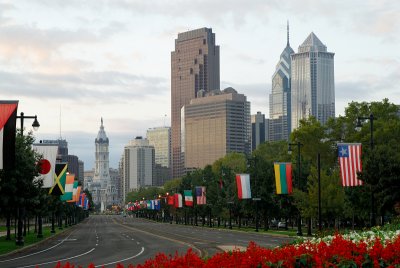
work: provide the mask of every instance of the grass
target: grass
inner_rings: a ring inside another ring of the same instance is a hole
[[[31,230],[29,234],[28,232],[24,238],[24,246],[17,246],[15,243],[16,238],[15,240],[14,232],[11,232],[11,240],[6,240],[6,236],[4,236],[0,237],[0,255],[2,255],[11,252],[15,250],[20,249],[39,242],[52,236],[56,235],[56,234],[61,232],[64,230],[68,229],[68,226],[67,228],[63,227],[63,230],[60,230],[56,229],[56,233],[54,234],[51,233],[51,227],[47,226],[43,228],[43,238],[37,238],[37,233],[32,232]]]

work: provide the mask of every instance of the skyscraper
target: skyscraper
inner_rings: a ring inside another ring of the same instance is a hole
[[[328,118],[335,116],[335,96],[334,73],[334,53],[327,52],[327,47],[320,41],[316,35],[312,32],[300,46],[297,53],[291,55],[292,66],[291,75],[291,129],[294,130],[299,126],[299,121],[313,115],[317,120],[323,124],[327,122]]]
[[[198,168],[204,168],[207,164],[211,164],[215,161],[229,153],[234,152],[250,154],[251,150],[251,134],[250,111],[250,105],[245,95],[237,93],[232,87],[222,90],[215,90],[202,97],[192,99],[190,103],[184,106],[184,125],[182,135],[184,138],[183,148],[185,157],[185,169],[188,171]]]
[[[272,77],[272,89],[269,98],[270,105],[269,130],[269,141],[288,140],[290,132],[291,98],[291,56],[294,52],[289,43],[289,26],[287,23],[287,44],[280,56],[280,59],[276,66],[276,69]]]
[[[171,179],[171,127],[157,127],[155,128],[151,128],[147,130],[147,134],[146,136],[148,140],[150,145],[154,146],[155,154],[155,186],[162,186],[167,181]]]
[[[257,112],[257,114],[251,115],[251,136],[252,148],[253,152],[261,143],[263,143],[268,140],[268,121],[265,120],[265,115],[260,112]]]
[[[184,161],[181,150],[181,109],[184,105],[189,104],[190,100],[196,97],[199,91],[209,92],[210,90],[219,89],[220,81],[219,50],[219,46],[215,46],[215,35],[210,28],[202,28],[178,34],[178,38],[175,41],[175,51],[171,52],[171,105],[172,153],[172,173],[174,178],[183,175],[184,170],[183,165]]]
[[[154,159],[155,161],[154,147],[149,144],[148,140],[143,138],[139,136],[129,142],[129,144],[125,146],[124,150],[123,163],[123,183],[124,187],[123,194],[126,198],[126,194],[132,190],[136,190],[142,187],[153,186],[154,174]]]

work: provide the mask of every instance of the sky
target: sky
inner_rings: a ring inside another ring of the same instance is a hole
[[[231,86],[246,96],[251,103],[251,113],[261,112],[269,116],[269,95],[271,91],[271,79],[280,54],[286,45],[286,23],[290,23],[290,43],[295,52],[312,31],[327,47],[328,51],[335,53],[335,83],[336,115],[343,115],[346,105],[352,101],[380,101],[387,97],[391,103],[400,104],[400,2],[393,0],[302,0],[273,1],[269,0],[111,0],[0,0],[0,100],[19,100],[18,113],[23,112],[27,115],[37,115],[41,126],[34,134],[37,140],[62,138],[68,140],[69,154],[77,155],[85,163],[85,170],[91,170],[94,164],[95,139],[99,129],[101,117],[110,143],[110,167],[117,168],[124,146],[137,136],[145,136],[148,128],[170,125],[170,64],[171,56],[178,33],[204,27],[212,28],[216,36],[216,44],[220,46],[220,67],[221,89]],[[33,128],[27,118],[24,122],[27,131]]]

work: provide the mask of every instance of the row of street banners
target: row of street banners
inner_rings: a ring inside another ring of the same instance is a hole
[[[67,175],[67,164],[60,163],[56,163],[58,146],[43,144],[37,144],[32,147],[36,152],[42,155],[43,159],[38,163],[40,172],[38,179],[43,179],[43,188],[50,188],[49,194],[60,196],[61,201],[74,202],[83,207],[89,207],[85,205],[89,201],[82,194],[78,197],[73,194],[78,187],[72,174]],[[16,124],[18,101],[0,101],[0,169],[9,170],[13,168],[15,164],[15,140]],[[358,179],[358,173],[362,171],[361,154],[362,145],[359,143],[338,143],[338,160],[340,168],[340,174],[342,186],[362,186],[364,182]],[[293,189],[292,186],[292,164],[278,162],[274,164],[275,181],[277,194],[291,194]],[[236,181],[239,199],[251,199],[250,174],[236,174]],[[206,186],[196,186],[195,191],[197,205],[202,205],[206,204]],[[178,193],[173,196],[169,196],[167,201],[169,205],[173,205],[178,208],[183,207],[183,199],[181,194]],[[193,196],[191,190],[184,190],[184,200],[185,206],[193,207]],[[220,189],[224,183],[220,179]],[[149,207],[157,207],[151,203]]]
[[[56,163],[56,159],[58,150],[58,146],[43,144],[33,144],[33,150],[37,153],[42,155],[42,159],[38,163],[40,175],[36,179],[43,179],[43,188],[49,188],[49,194],[59,196],[61,201],[74,204],[86,210],[89,209],[89,200],[85,193],[81,193],[81,186],[78,186],[78,181],[75,180],[75,175],[67,172],[69,166],[65,163]]]
[[[342,186],[358,186],[363,185],[362,181],[358,179],[357,173],[361,172],[362,168],[361,161],[361,143],[338,143],[338,157],[340,168],[340,174]],[[289,194],[293,193],[292,163],[288,162],[275,162],[274,166],[276,193],[280,195]],[[176,208],[182,208],[184,203],[186,207],[193,207],[193,197],[192,190],[184,190],[184,200],[181,193],[177,193],[164,198],[167,204]],[[238,194],[238,199],[251,199],[250,174],[236,174],[236,182]],[[137,210],[143,208],[156,210],[160,210],[161,199],[156,199],[132,203],[130,201],[126,207],[129,210]],[[206,186],[195,186],[196,205],[206,205]]]

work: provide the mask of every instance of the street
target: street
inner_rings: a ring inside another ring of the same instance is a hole
[[[154,222],[139,218],[123,217],[119,215],[93,215],[80,224],[61,234],[38,245],[16,253],[0,258],[0,267],[4,268],[19,267],[54,267],[58,261],[62,263],[68,262],[76,266],[80,265],[85,267],[90,263],[94,263],[96,267],[114,267],[118,262],[125,265],[143,263],[146,259],[153,258],[159,251],[167,254],[184,253],[190,248],[203,257],[210,256],[217,252],[238,247],[246,247],[251,240],[264,247],[272,247],[283,244],[292,240],[287,237],[267,235],[263,234],[213,229],[206,227],[198,227]]]

